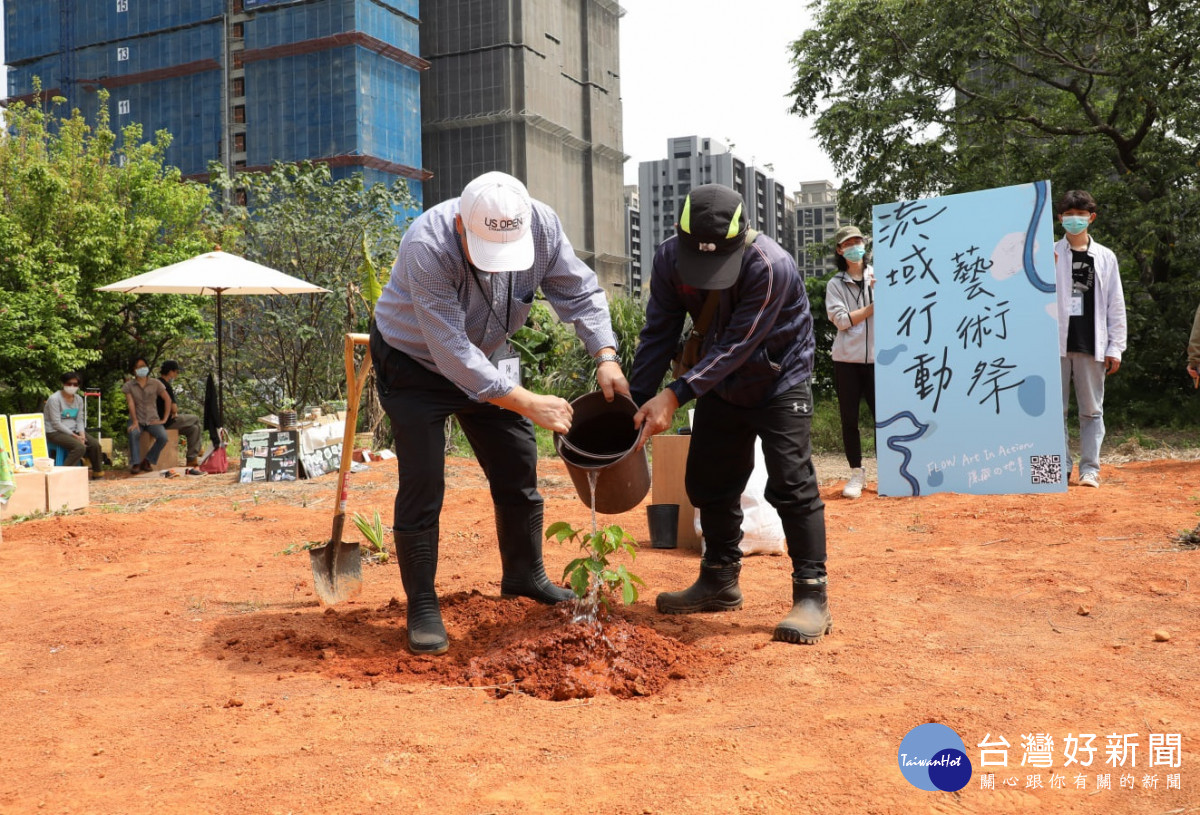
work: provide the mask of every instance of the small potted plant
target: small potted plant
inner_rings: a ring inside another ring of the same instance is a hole
[[[280,401],[280,408],[277,412],[278,421],[280,430],[295,428],[297,423],[297,413],[295,409],[296,400],[291,397],[286,397]]]

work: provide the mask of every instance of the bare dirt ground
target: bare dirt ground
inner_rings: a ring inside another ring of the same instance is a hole
[[[653,595],[690,584],[699,566],[692,552],[644,549],[633,566],[648,589],[609,629],[609,644],[590,643],[555,610],[501,598],[491,503],[474,461],[451,462],[438,579],[452,648],[444,658],[414,657],[404,649],[404,598],[395,562],[365,568],[365,591],[357,601],[323,611],[312,594],[308,556],[279,554],[289,546],[328,539],[334,478],[282,485],[237,485],[224,478],[122,478],[95,483],[87,511],[4,525],[0,552],[0,695],[5,749],[0,750],[0,813],[831,813],[1200,813],[1200,629],[1200,553],[1179,543],[1200,519],[1200,460],[1188,456],[1134,461],[1136,449],[1106,458],[1103,486],[1054,496],[879,498],[872,483],[858,502],[840,498],[845,463],[831,456],[817,461],[827,507],[834,634],[813,647],[772,643],[769,632],[790,606],[788,566],[782,557],[747,558],[741,579],[747,603],[739,612],[678,618],[655,614]],[[961,734],[976,773],[961,793],[923,792],[907,784],[897,767],[897,747],[911,727],[940,721]],[[380,462],[353,477],[349,509],[391,517],[394,466]],[[590,522],[559,461],[541,463],[547,521]],[[1046,733],[1054,740],[1052,767],[1022,766],[1023,736]],[[1065,736],[1097,733],[1092,766],[1064,765]],[[1180,734],[1177,766],[1151,766],[1150,734]],[[980,767],[980,744],[988,736],[1009,742],[1007,767]],[[1113,735],[1138,735],[1123,767],[1107,763],[1105,743]],[[647,541],[645,512],[606,517]],[[548,544],[547,570],[556,577],[574,552]],[[985,772],[994,774],[995,789],[981,788]]]

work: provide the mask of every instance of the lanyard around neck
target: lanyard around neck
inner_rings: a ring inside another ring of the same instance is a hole
[[[501,324],[503,331],[507,335],[511,313],[513,278],[513,273],[508,273],[506,311],[505,320],[502,322],[500,317],[492,306],[492,298],[484,289],[480,280],[478,271],[474,265],[468,262],[472,275],[487,306],[491,317],[495,317],[496,321]],[[487,326],[485,321],[485,335]]]
[[[494,317],[501,327],[507,337],[511,315],[512,292],[513,286],[513,273],[508,272],[507,289],[506,316],[503,322],[492,306],[492,298],[484,289],[479,277],[479,271],[470,260],[465,247],[463,238],[459,235],[460,251],[462,252],[464,261],[470,270],[476,284],[488,308],[491,317]],[[484,331],[486,336],[487,324],[486,320]],[[498,273],[488,273],[493,275]]]
[[[864,296],[868,304],[873,301],[873,294],[865,278],[865,266],[864,268],[864,277],[857,279],[850,276],[848,272],[845,275],[847,281],[852,284],[851,288],[856,290],[853,294],[855,300],[855,304],[862,307]]]

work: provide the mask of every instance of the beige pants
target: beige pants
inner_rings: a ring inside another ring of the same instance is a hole
[[[186,456],[189,461],[199,458],[202,446],[201,442],[202,434],[201,420],[197,415],[179,413],[172,419],[167,421],[165,425],[166,429],[176,429],[187,442],[187,451]]]

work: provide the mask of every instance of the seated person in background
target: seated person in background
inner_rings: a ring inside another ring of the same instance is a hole
[[[166,388],[166,396],[160,396],[157,400],[158,415],[163,420],[165,429],[176,429],[187,441],[187,467],[194,467],[198,465],[201,448],[202,425],[199,417],[192,414],[179,413],[174,391],[171,383],[178,377],[181,369],[177,361],[167,360],[160,367],[160,380]]]
[[[160,380],[150,378],[150,369],[144,357],[137,357],[131,367],[134,378],[126,381],[121,390],[126,396],[130,421],[128,432],[130,452],[131,474],[151,471],[168,440],[162,419],[158,416],[157,399],[166,396],[166,388]],[[143,459],[140,448],[140,436],[143,431],[150,433],[155,439],[154,444]]]
[[[98,441],[86,433],[87,422],[85,397],[78,395],[80,375],[71,370],[61,376],[62,389],[51,394],[44,405],[44,419],[47,440],[67,450],[64,466],[76,466],[86,454],[91,466],[91,479],[102,478],[101,450]]]

